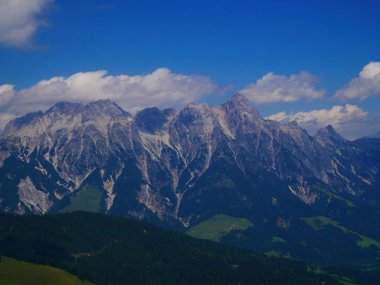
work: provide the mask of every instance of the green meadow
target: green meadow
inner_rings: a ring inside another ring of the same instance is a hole
[[[90,185],[85,185],[76,193],[70,198],[70,204],[61,211],[64,213],[77,211],[100,212],[101,208],[101,204],[102,192],[97,188]]]
[[[60,269],[48,266],[25,262],[16,260],[12,258],[6,257],[1,257],[0,270],[0,285],[47,285],[51,284],[58,285],[91,285],[92,283],[81,280],[67,272]]]
[[[187,231],[187,234],[192,237],[209,240],[216,241],[220,241],[221,238],[226,235],[233,231],[240,230],[245,230],[250,227],[254,226],[248,219],[234,217],[222,214],[218,214],[209,219],[206,220],[194,226]]]
[[[316,231],[324,229],[325,227],[329,225],[339,229],[343,232],[346,233],[350,233],[355,235],[359,238],[356,242],[357,246],[363,248],[367,248],[373,246],[378,247],[376,248],[380,249],[380,243],[376,240],[356,232],[349,229],[339,224],[338,222],[327,217],[319,216],[315,216],[317,217],[308,217],[302,218],[303,221],[310,226]]]

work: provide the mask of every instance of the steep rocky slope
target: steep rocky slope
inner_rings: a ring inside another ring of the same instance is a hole
[[[149,108],[141,111],[134,116],[124,111],[112,101],[104,100],[83,104],[62,102],[55,105],[47,111],[29,114],[13,121],[8,124],[0,140],[0,208],[2,212],[43,214],[65,209],[86,184],[101,190],[100,212],[129,216],[176,228],[187,228],[220,213],[248,218],[257,225],[272,225],[274,229],[288,229],[296,226],[298,218],[308,216],[327,216],[342,222],[358,231],[365,232],[376,238],[380,238],[379,206],[380,164],[380,140],[367,138],[355,141],[344,140],[330,125],[320,131],[313,137],[295,123],[283,124],[263,118],[244,96],[237,94],[220,106],[190,104],[181,110]]]

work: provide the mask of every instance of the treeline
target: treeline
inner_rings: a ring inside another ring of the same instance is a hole
[[[40,216],[24,216],[0,215],[0,254],[21,260],[54,266],[66,270],[82,279],[87,280],[99,285],[104,284],[262,284],[280,285],[289,284],[319,284],[338,284],[333,278],[323,274],[313,274],[306,264],[282,258],[271,258],[212,242],[194,239],[180,233],[163,230],[151,225],[123,218],[90,213],[78,212],[74,213]]]

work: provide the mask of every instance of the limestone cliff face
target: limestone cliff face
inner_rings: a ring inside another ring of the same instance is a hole
[[[265,190],[266,185],[278,185],[279,196],[295,197],[307,207],[317,207],[322,204],[328,204],[333,195],[338,194],[349,200],[361,199],[380,185],[380,139],[369,139],[348,141],[339,136],[331,126],[321,130],[313,137],[295,123],[283,124],[262,118],[244,96],[237,94],[220,106],[190,104],[181,110],[149,108],[132,116],[110,100],[104,100],[83,104],[62,102],[55,105],[47,111],[30,114],[10,122],[0,140],[0,210],[5,212],[42,214],[62,208],[69,198],[85,184],[92,184],[104,190],[101,207],[105,212],[188,226],[194,222],[221,209],[228,211],[229,205],[241,214],[259,210],[254,205],[262,202],[271,205],[275,194],[271,193],[268,201],[256,195]]]

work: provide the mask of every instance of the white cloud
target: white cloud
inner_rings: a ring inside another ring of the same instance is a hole
[[[106,71],[84,72],[77,73],[69,77],[54,77],[50,79],[41,81],[30,88],[19,91],[14,91],[12,85],[0,85],[0,115],[3,114],[4,118],[16,115],[22,115],[26,113],[41,110],[46,110],[58,101],[85,102],[108,98],[114,101],[126,110],[133,112],[141,108],[155,106],[163,108],[180,106],[198,100],[199,98],[219,91],[217,84],[212,81],[209,77],[194,75],[185,75],[172,73],[168,68],[159,68],[150,74],[133,76],[125,75],[112,76],[108,75]]]
[[[5,85],[0,85],[0,130],[3,130],[7,122],[15,118],[16,116],[7,112],[8,111],[2,110],[2,106],[5,106],[11,100],[13,95],[14,95],[14,86],[9,84],[3,84]]]
[[[364,67],[357,77],[352,80],[341,89],[336,92],[334,96],[335,98],[340,99],[344,101],[353,100],[351,99],[363,100],[371,96],[380,96],[380,62],[370,62]]]
[[[45,23],[40,17],[41,14],[47,6],[53,0],[0,0],[0,44],[5,46],[20,47],[24,48],[32,45],[32,40],[35,33],[41,26],[45,25]]]
[[[9,84],[3,84],[5,85],[0,85],[0,106],[2,106],[6,104],[12,97],[12,96],[14,93],[14,86]]]
[[[289,103],[304,100],[311,101],[322,98],[327,93],[323,90],[318,90],[316,86],[318,79],[314,76],[306,72],[302,72],[298,74],[294,74],[289,77],[281,75],[277,75],[271,72],[265,75],[254,83],[249,85],[240,91],[244,95],[255,103],[257,104],[272,103],[280,103],[278,102]]]
[[[0,130],[4,130],[5,127],[8,122],[16,118],[17,116],[14,115],[9,113],[0,113]]]
[[[319,129],[328,125],[332,125],[340,134],[348,138],[354,138],[362,135],[364,125],[369,114],[356,105],[350,105],[342,105],[334,106],[330,109],[322,109],[305,112],[301,112],[293,114],[286,114],[284,111],[267,117],[267,119],[275,120],[281,122],[288,122],[295,121],[302,127],[306,129],[309,133],[314,134]]]

